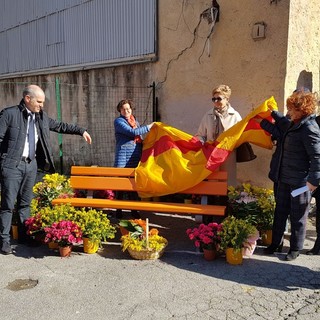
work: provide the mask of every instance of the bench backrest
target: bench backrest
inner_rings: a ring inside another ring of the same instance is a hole
[[[137,191],[134,177],[136,169],[132,168],[97,167],[72,166],[71,171],[71,177],[70,179],[71,185],[74,189],[87,190],[105,190],[109,189],[115,191]],[[178,193],[191,194],[222,195],[227,195],[227,172],[223,171],[217,171],[212,173],[204,180],[197,185],[189,189],[183,191]]]

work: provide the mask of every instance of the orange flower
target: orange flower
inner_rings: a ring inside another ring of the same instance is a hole
[[[158,235],[159,231],[158,233],[158,229],[154,228],[152,228],[151,230],[150,228],[149,235],[151,236]]]
[[[133,220],[129,220],[130,222],[140,225],[145,231],[146,229],[146,221],[141,219],[131,219]]]

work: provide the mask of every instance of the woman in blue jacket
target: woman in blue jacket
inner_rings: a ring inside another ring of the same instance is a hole
[[[141,157],[142,151],[142,135],[143,135],[149,132],[153,124],[141,126],[133,114],[133,104],[131,100],[127,99],[122,99],[117,106],[117,111],[121,114],[114,120],[114,124],[116,143],[115,158],[114,167],[122,167],[133,168],[137,167]],[[123,199],[123,193],[118,191],[117,199]],[[121,210],[117,210],[117,217],[121,219],[122,215]],[[134,210],[131,215],[138,218],[139,216]],[[133,196],[131,192],[128,197],[137,199]]]
[[[132,113],[133,111],[133,104],[131,100],[125,99],[119,102],[117,106],[117,110],[121,115],[114,120],[114,124],[116,143],[115,160],[114,167],[126,167],[133,168],[137,167],[141,157],[142,149],[142,136],[150,131],[152,124],[148,125],[141,126]]]

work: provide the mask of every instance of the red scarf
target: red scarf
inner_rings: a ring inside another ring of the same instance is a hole
[[[133,129],[137,128],[137,126],[135,118],[133,115],[130,115],[130,118],[128,119],[127,120],[129,124]],[[137,143],[142,143],[142,140],[140,136],[138,135],[134,137],[134,142]]]

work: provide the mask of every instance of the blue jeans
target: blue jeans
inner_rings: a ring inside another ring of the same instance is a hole
[[[19,216],[20,223],[23,227],[25,221],[30,215],[30,204],[33,197],[33,187],[35,182],[37,171],[37,164],[35,159],[29,163],[22,161],[19,164],[16,168],[3,168],[1,175],[1,197],[0,220],[0,241],[10,243],[10,232],[12,220],[13,210],[15,206]]]

